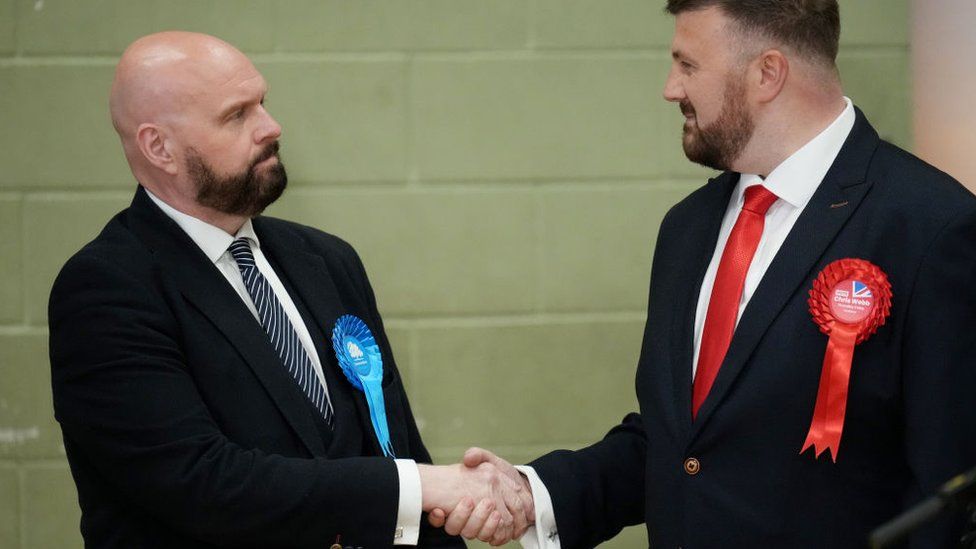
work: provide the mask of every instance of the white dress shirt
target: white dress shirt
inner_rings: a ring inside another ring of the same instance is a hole
[[[180,226],[214,264],[251,312],[255,319],[260,322],[258,313],[235,260],[228,249],[233,241],[241,237],[248,238],[258,270],[267,281],[280,302],[306,353],[312,361],[316,376],[328,395],[328,387],[323,374],[321,360],[316,351],[310,334],[293,301],[263,253],[250,218],[245,222],[236,235],[231,235],[219,228],[177,210],[147,190],[147,194],[162,211]],[[396,529],[393,534],[395,545],[416,545],[419,537],[419,528],[421,517],[421,488],[419,472],[415,461],[406,459],[395,460],[398,473],[400,490]]]
[[[845,96],[846,108],[827,128],[781,163],[765,179],[755,174],[742,174],[733,192],[724,216],[712,258],[701,286],[695,317],[693,377],[696,371],[706,313],[719,264],[727,241],[744,203],[744,193],[748,187],[762,184],[779,198],[767,211],[762,236],[746,276],[745,285],[739,303],[737,323],[767,270],[804,208],[812,197],[839,153],[855,122],[855,115],[852,102]],[[529,479],[533,492],[537,517],[535,525],[520,540],[526,549],[558,549],[560,545],[550,495],[532,467],[518,467]]]

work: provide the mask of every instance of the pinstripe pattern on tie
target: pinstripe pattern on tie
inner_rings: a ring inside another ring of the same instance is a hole
[[[234,240],[229,249],[237,264],[241,273],[246,287],[253,301],[261,323],[268,335],[274,348],[288,371],[299,385],[305,395],[322,415],[331,428],[334,424],[334,413],[326,391],[316,375],[313,364],[300,340],[297,332],[289,320],[281,303],[274,293],[270,284],[257,268],[248,240],[242,237]]]

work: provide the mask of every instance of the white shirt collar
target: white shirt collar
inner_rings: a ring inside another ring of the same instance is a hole
[[[808,203],[838,155],[853,127],[856,118],[851,100],[845,96],[846,108],[828,127],[781,163],[764,179],[755,174],[741,174],[736,190],[736,203],[742,204],[745,189],[756,184],[761,184],[791,206],[801,209]]]
[[[175,221],[198,246],[211,261],[216,263],[227,250],[234,240],[241,237],[248,238],[254,247],[261,247],[250,219],[246,220],[236,235],[231,235],[219,228],[194,217],[179,211],[163,201],[148,190],[144,188],[147,194],[160,209],[169,217]]]

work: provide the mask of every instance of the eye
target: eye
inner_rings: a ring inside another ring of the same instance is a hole
[[[241,119],[244,117],[245,113],[245,109],[242,107],[233,112],[231,116],[232,119]]]

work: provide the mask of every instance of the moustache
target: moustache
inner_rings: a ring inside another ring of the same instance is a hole
[[[274,141],[274,142],[265,147],[265,148],[252,163],[251,167],[253,168],[258,164],[272,157],[277,157],[279,152],[280,145],[278,141]]]
[[[688,116],[695,115],[695,110],[689,102],[683,101],[679,103],[679,107],[683,115]]]

